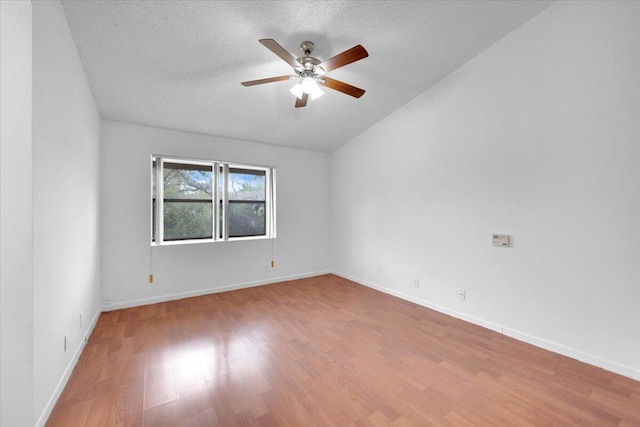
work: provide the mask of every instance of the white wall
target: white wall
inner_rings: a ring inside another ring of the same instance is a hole
[[[248,142],[107,121],[103,121],[101,155],[102,183],[102,281],[104,294],[109,296],[111,304],[107,309],[159,301],[181,296],[192,295],[310,275],[328,271],[329,247],[329,155]],[[208,159],[274,166],[277,171],[277,237],[274,241],[264,240],[207,243],[150,247],[150,158],[152,154]],[[271,259],[272,242],[274,250],[275,268],[267,273],[264,267]],[[154,283],[149,284],[149,273],[154,273]]]
[[[30,1],[0,2],[0,226],[0,425],[16,427],[32,425],[33,309],[32,301],[33,289],[32,267],[33,263],[32,238],[32,83],[32,6]]]
[[[44,422],[63,387],[84,341],[99,313],[101,300],[100,277],[99,155],[100,119],[61,5],[58,1],[35,1],[33,5],[33,223],[34,241],[33,245],[34,365],[34,423]],[[67,352],[63,351],[65,334],[68,338]],[[81,325],[80,312],[83,316]]]
[[[510,335],[640,380],[640,167],[640,2],[564,2],[555,4],[332,155],[332,268],[339,274],[506,333]],[[512,234],[512,248],[491,247],[491,233]],[[467,300],[456,299],[457,288],[467,289]],[[420,288],[411,288],[413,278],[420,278]]]

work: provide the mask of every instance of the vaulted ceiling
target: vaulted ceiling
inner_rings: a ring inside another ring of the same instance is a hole
[[[552,1],[137,1],[85,1],[69,0],[62,3],[101,116],[105,119],[312,150],[331,152],[375,124],[547,7]],[[361,43],[367,50],[369,57],[326,74],[367,91],[360,99],[326,88],[325,95],[302,108],[294,108],[295,98],[289,91],[294,82],[284,81],[243,88],[241,81],[291,74],[291,67],[257,41],[264,38],[273,38],[295,56],[301,56],[300,43],[309,39],[316,45],[312,55],[323,60]]]

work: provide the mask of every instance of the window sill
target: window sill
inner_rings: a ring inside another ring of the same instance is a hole
[[[165,246],[184,245],[198,244],[209,243],[221,243],[239,241],[262,240],[268,239],[272,239],[272,237],[264,236],[251,236],[247,237],[240,237],[230,238],[226,240],[203,239],[187,240],[169,241],[160,243],[152,242],[150,244],[151,247]]]

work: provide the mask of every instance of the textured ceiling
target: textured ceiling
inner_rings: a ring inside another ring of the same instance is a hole
[[[105,119],[314,150],[331,152],[364,131],[547,7],[550,1],[168,1],[86,1],[68,0],[63,6],[101,116]],[[259,43],[260,38],[273,38],[296,57],[300,55],[299,44],[308,39],[317,45],[312,55],[323,60],[361,43],[369,52],[369,57],[331,72],[326,75],[367,90],[360,100],[326,88],[324,96],[299,109],[294,109],[295,97],[288,91],[294,82],[285,81],[250,87],[240,86],[241,81],[291,74],[290,66]]]

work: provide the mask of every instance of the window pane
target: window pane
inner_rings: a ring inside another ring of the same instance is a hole
[[[155,242],[156,236],[155,237],[156,229],[156,196],[157,192],[156,191],[157,169],[157,162],[155,158],[153,158],[152,165],[152,191],[151,195],[152,201],[152,242]]]
[[[195,239],[205,239],[212,238],[212,206],[211,202],[201,201],[197,202],[164,202],[164,241]]]
[[[156,205],[156,198],[154,197],[152,201],[152,241],[155,242],[156,238],[155,234],[156,232]]]
[[[164,187],[164,199],[206,199],[210,200],[212,196],[212,180],[213,174],[211,165],[195,165],[165,162],[163,171]]]
[[[231,168],[230,167],[228,177],[228,194],[229,200],[251,200],[266,201],[266,193],[265,188],[266,176],[265,171],[245,169]]]
[[[229,237],[235,237],[258,236],[266,234],[265,209],[265,204],[262,202],[236,202],[234,203],[229,203]]]
[[[213,218],[212,203],[212,184],[213,174],[211,165],[197,165],[185,163],[165,162],[163,171],[164,199],[164,241],[213,238],[212,229]]]
[[[157,164],[156,159],[153,159],[152,166],[152,198],[155,198],[157,193],[156,194],[156,189],[157,169]]]
[[[228,187],[229,209],[228,215],[229,227],[229,237],[261,236],[266,234],[266,218],[265,211],[266,189],[266,175],[265,171],[248,169],[230,168],[228,176]]]

